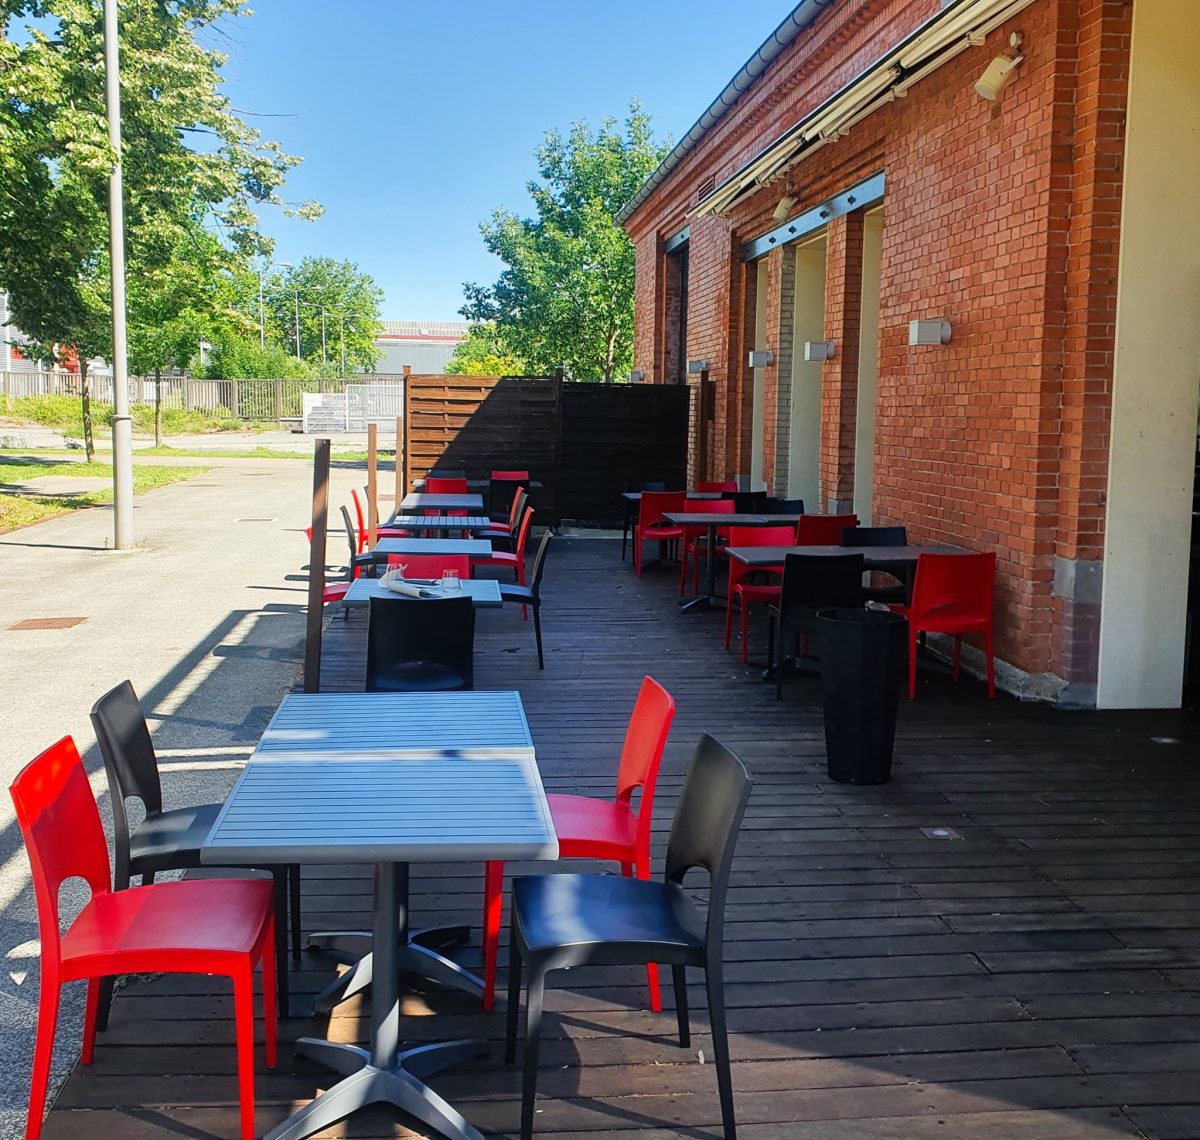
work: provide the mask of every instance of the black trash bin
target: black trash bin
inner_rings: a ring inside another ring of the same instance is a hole
[[[890,779],[897,710],[905,668],[907,619],[900,614],[879,610],[841,608],[821,611],[817,616],[821,631],[821,669],[828,775],[835,781],[856,784],[880,784]]]

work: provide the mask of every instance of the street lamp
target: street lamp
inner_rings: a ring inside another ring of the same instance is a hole
[[[273,267],[292,268],[292,264],[287,262],[268,263],[258,269],[259,296],[260,338],[260,347],[265,349],[265,323],[264,300],[264,279],[266,270]]]
[[[340,375],[344,380],[346,373],[346,357],[344,336],[345,330],[345,313],[339,313],[339,330],[340,352],[341,362]],[[351,330],[355,326],[351,322]]]

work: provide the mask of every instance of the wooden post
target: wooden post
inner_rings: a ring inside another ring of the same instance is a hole
[[[400,515],[400,505],[404,497],[404,467],[400,460],[400,451],[404,442],[404,416],[396,415],[396,497],[391,506],[392,515]]]
[[[312,532],[310,547],[308,605],[304,658],[304,692],[311,693],[320,691],[320,678],[323,620],[323,596],[325,584],[325,563],[328,509],[328,490],[330,470],[330,439],[317,439],[315,443],[311,524]]]
[[[378,518],[377,493],[378,489],[377,472],[377,425],[373,422],[368,425],[368,455],[367,459],[368,483],[367,489],[368,507],[368,548],[373,551],[377,540]]]
[[[411,419],[411,386],[406,376],[403,386],[403,395],[402,399],[404,440],[402,449],[403,455],[403,488],[406,495],[411,484],[410,454],[408,434],[410,429]]]

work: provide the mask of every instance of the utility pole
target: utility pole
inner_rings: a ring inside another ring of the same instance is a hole
[[[326,310],[324,306],[321,306],[321,326],[322,348],[322,374],[324,374],[326,363]]]
[[[108,186],[113,356],[114,413],[111,426],[113,457],[114,507],[114,547],[119,550],[133,546],[132,498],[133,494],[132,427],[129,405],[127,362],[123,189],[121,154],[120,87],[117,0],[104,0],[103,9],[106,107],[110,143],[115,155]]]
[[[345,313],[339,313],[339,319],[340,325],[339,332],[340,350],[341,362],[340,375],[344,380],[346,372],[346,361],[344,335],[345,317]]]
[[[265,321],[264,298],[264,279],[266,271],[270,268],[277,267],[290,269],[293,265],[287,261],[278,263],[268,263],[260,267],[258,272],[259,298],[260,347],[265,349]]]
[[[301,339],[300,326],[299,303],[298,298],[299,290],[294,288],[295,316],[295,334],[296,356],[298,360],[302,358],[301,353]]]

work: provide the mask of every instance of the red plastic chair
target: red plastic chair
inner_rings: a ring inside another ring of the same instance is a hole
[[[841,545],[842,532],[848,528],[857,526],[857,516],[853,514],[844,515],[802,515],[796,523],[794,541],[796,545]]]
[[[526,506],[516,537],[515,550],[511,552],[494,550],[488,555],[472,556],[469,561],[472,577],[479,566],[492,566],[514,570],[516,584],[525,586],[525,551],[534,511],[532,507]],[[522,619],[527,621],[527,606],[522,604]]]
[[[697,482],[695,489],[697,493],[718,493],[735,492],[739,489],[735,480],[725,480],[723,481],[706,481]]]
[[[224,975],[233,982],[241,1135],[244,1140],[254,1137],[253,968],[261,963],[267,1064],[276,1064],[275,969],[273,953],[272,882],[260,879],[200,879],[158,883],[113,892],[104,831],[88,780],[73,740],[66,736],[22,769],[9,789],[29,858],[38,913],[41,973],[37,1029],[30,1085],[26,1140],[36,1140],[40,1134],[62,985],[87,979],[81,1064],[92,1062],[101,978],[111,975],[166,972]],[[59,894],[63,881],[80,877],[90,889],[90,899],[65,932],[60,935]]]
[[[960,555],[953,554],[923,553],[918,557],[911,601],[908,606],[894,605],[891,609],[908,617],[909,653],[909,699],[915,699],[917,637],[921,631],[954,634],[952,662],[953,679],[958,682],[963,633],[983,633],[989,699],[995,697],[992,602],[996,557],[994,552]]]
[[[679,590],[680,596],[684,595],[688,562],[692,563],[693,593],[699,593],[698,581],[700,556],[703,552],[707,558],[707,526],[684,526],[683,554],[680,560],[680,579]],[[732,499],[710,500],[687,499],[684,510],[690,513],[706,513],[733,514],[736,505]],[[717,531],[718,549],[714,556],[720,556],[722,551],[720,544],[728,541],[729,527],[718,527]]]
[[[351,495],[355,511],[358,534],[358,554],[367,552],[369,545],[369,532],[362,503],[356,490],[352,488]],[[397,538],[410,537],[411,532],[402,528],[378,525],[376,529],[377,538]]]
[[[776,566],[751,568],[730,558],[725,628],[724,646],[727,651],[730,647],[733,611],[736,605],[740,609],[741,661],[748,661],[747,619],[749,606],[753,603],[773,604],[779,601],[780,583],[752,584],[744,580],[754,573],[774,574],[781,579],[783,571],[782,563]],[[793,527],[788,525],[765,527],[730,527],[729,543],[731,547],[748,546],[792,546],[794,542]]]
[[[493,480],[508,481],[526,481],[530,479],[530,472],[527,470],[492,470],[490,477]]]
[[[661,759],[676,708],[672,696],[648,675],[643,680],[626,731],[617,773],[616,794],[614,801],[564,794],[547,795],[561,858],[588,858],[619,862],[623,876],[648,880],[650,834],[654,792]],[[485,952],[483,1007],[490,1010],[493,1006],[501,912],[504,862],[491,860],[486,864],[483,930]],[[646,964],[651,1010],[659,1013],[661,1006],[656,964]],[[637,810],[632,807],[632,795],[641,789]]]
[[[633,535],[635,574],[640,578],[642,566],[642,542],[650,541],[676,542],[684,538],[684,528],[667,523],[663,516],[668,512],[683,512],[686,508],[686,492],[647,492],[641,494],[638,517],[634,524]]]
[[[464,478],[449,478],[427,477],[425,485],[425,493],[436,494],[464,495],[468,493],[468,481]],[[463,517],[469,514],[468,510],[456,508],[444,512],[448,517]],[[427,513],[434,515],[442,514],[440,510],[434,510]]]
[[[465,580],[470,575],[470,560],[467,555],[405,554],[388,556],[388,569],[402,567],[406,578],[440,579],[444,570],[458,570],[460,580]]]

